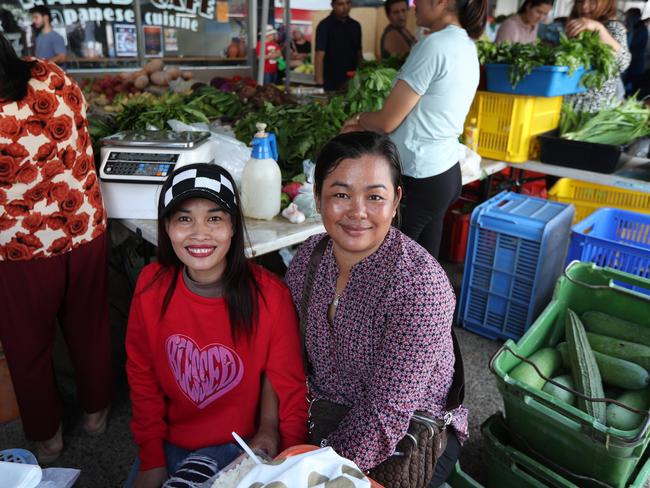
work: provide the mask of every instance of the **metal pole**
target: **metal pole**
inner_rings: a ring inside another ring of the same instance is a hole
[[[257,81],[258,85],[263,85],[264,73],[265,62],[266,56],[266,32],[268,21],[269,0],[262,0],[262,18],[260,24],[260,48],[258,72]]]
[[[141,68],[144,64],[145,56],[145,46],[144,33],[142,19],[142,15],[140,3],[140,0],[133,0],[134,9],[135,15],[135,21],[137,34],[138,48],[138,61]]]
[[[290,45],[292,40],[292,32],[290,26],[291,19],[290,4],[290,0],[284,0],[284,4],[283,19],[285,27],[285,59],[286,63],[285,74],[285,89],[288,93],[290,87],[291,59],[291,49]]]
[[[251,68],[251,77],[254,76],[256,66],[256,56],[255,49],[257,41],[257,27],[258,23],[257,16],[257,0],[249,0],[248,4],[249,10],[248,46],[248,61]]]

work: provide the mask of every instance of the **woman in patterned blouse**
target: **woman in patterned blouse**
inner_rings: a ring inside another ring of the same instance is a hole
[[[95,169],[86,116],[86,103],[77,84],[56,65],[45,60],[19,60],[10,43],[0,34],[0,337],[8,363],[26,436],[37,441],[37,453],[41,464],[53,461],[63,449],[62,430],[63,404],[57,391],[52,363],[52,356],[57,320],[60,325],[74,366],[79,400],[85,412],[84,429],[91,435],[101,434],[106,429],[106,420],[112,393],[112,365],[107,292],[107,255],[106,214]]]
[[[442,420],[454,370],[454,355],[451,331],[455,302],[454,294],[444,270],[426,250],[391,225],[398,211],[402,192],[399,155],[394,145],[387,137],[371,132],[354,132],[337,136],[323,147],[316,163],[315,180],[316,204],[330,239],[315,275],[306,321],[306,348],[311,368],[309,387],[311,396],[352,407],[327,441],[338,453],[354,461],[363,470],[371,469],[390,457],[407,430],[411,417],[417,409]],[[467,437],[467,410],[461,406],[452,412],[452,431],[445,454],[438,463],[431,487],[443,483],[458,457],[460,443]],[[313,249],[324,236],[308,238],[292,262],[286,277],[296,307],[301,308],[303,284]]]
[[[627,68],[631,61],[631,55],[627,43],[627,31],[623,23],[616,20],[617,5],[616,0],[576,0],[571,15],[571,19],[566,26],[566,33],[568,37],[574,37],[585,31],[598,31],[601,41],[612,47],[618,69],[617,73],[606,81],[601,88],[589,90],[583,93],[569,97],[576,111],[597,112],[611,104],[623,96],[624,92],[622,84],[621,75]]]

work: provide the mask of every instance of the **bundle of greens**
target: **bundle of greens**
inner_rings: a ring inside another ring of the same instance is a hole
[[[392,68],[378,68],[366,67],[357,71],[356,75],[349,81],[347,91],[345,97],[347,112],[351,115],[365,111],[375,111],[381,109],[386,98],[390,92],[394,81],[397,75],[397,71]]]
[[[650,109],[634,98],[630,98],[619,105],[596,113],[576,112],[570,104],[563,104],[559,128],[561,137],[570,140],[615,145],[626,145],[642,137],[650,135]]]
[[[302,161],[306,159],[315,160],[318,151],[327,141],[338,133],[348,114],[343,108],[344,102],[341,97],[334,97],[324,105],[317,102],[312,102],[302,105],[296,105],[274,106],[267,102],[259,112],[249,112],[235,124],[234,131],[237,138],[249,145],[256,131],[255,124],[262,121],[268,124],[268,130],[276,133],[278,149],[278,162],[282,171],[283,179],[287,180],[303,171]]]
[[[480,64],[510,64],[509,78],[513,88],[536,68],[542,66],[568,66],[570,76],[580,67],[584,67],[586,71],[580,81],[583,86],[589,89],[601,87],[606,80],[616,75],[618,69],[615,60],[612,48],[601,41],[598,32],[584,31],[574,38],[569,39],[562,33],[559,45],[555,46],[539,42],[529,44],[511,43],[507,42],[494,44],[487,41],[477,41]]]

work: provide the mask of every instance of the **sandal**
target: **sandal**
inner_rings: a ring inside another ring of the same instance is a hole
[[[109,410],[109,406],[99,411],[89,414],[84,412],[84,417],[83,428],[86,434],[92,436],[99,436],[105,433],[107,426],[107,421]]]
[[[36,442],[36,455],[40,465],[50,464],[56,460],[60,455],[63,449],[62,425],[60,425],[55,435],[50,440]]]

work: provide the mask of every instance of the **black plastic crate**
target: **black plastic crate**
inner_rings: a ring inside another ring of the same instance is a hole
[[[627,146],[603,144],[571,140],[559,138],[557,129],[538,135],[541,149],[540,160],[544,163],[585,170],[601,173],[614,173],[624,162],[622,155]]]

